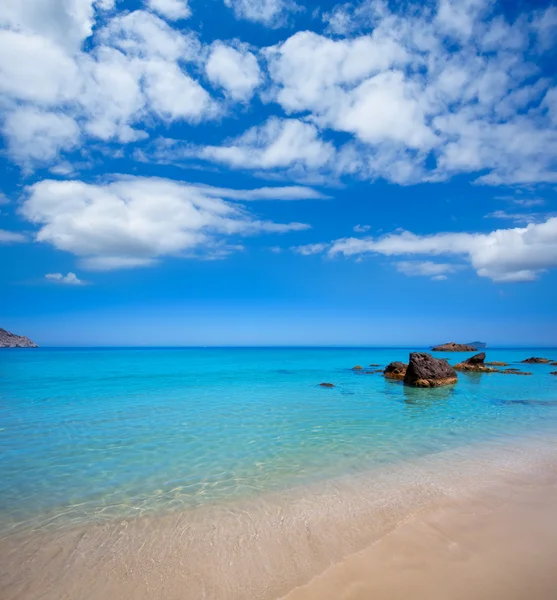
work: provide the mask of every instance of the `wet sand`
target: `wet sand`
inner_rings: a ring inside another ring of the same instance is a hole
[[[437,510],[403,524],[368,548],[344,560],[310,582],[284,596],[283,600],[435,600],[555,600],[557,596],[557,484],[536,487],[520,492],[500,504],[493,505],[489,498],[479,498],[474,501]]]
[[[409,598],[428,600],[466,598],[543,600],[557,597],[557,440],[530,439],[519,445],[514,439],[507,445],[466,447],[366,473],[254,498],[241,502],[129,519],[67,523],[53,522],[51,527],[30,531],[13,530],[0,535],[0,599],[5,600],[197,600],[205,599],[226,600],[359,600]]]

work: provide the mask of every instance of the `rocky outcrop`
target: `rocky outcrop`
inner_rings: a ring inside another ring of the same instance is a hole
[[[491,367],[485,366],[485,353],[483,352],[477,354],[462,362],[455,365],[454,368],[457,371],[480,372],[495,372],[496,370]]]
[[[450,342],[445,344],[439,345],[432,348],[432,351],[443,351],[464,352],[475,351],[478,349],[474,346],[463,344],[458,344],[454,342]]]
[[[446,360],[441,359],[437,359],[426,353],[415,353],[410,353],[409,364],[404,379],[404,384],[415,387],[438,387],[453,384],[457,382],[457,373],[449,364]]]
[[[320,387],[329,388],[333,388],[335,387],[333,383],[325,382],[319,384]]]
[[[0,348],[38,348],[38,345],[28,338],[24,336],[19,336],[0,328]]]
[[[546,364],[551,363],[551,360],[546,358],[535,357],[531,357],[521,361],[522,363],[533,364]]]
[[[407,370],[408,364],[398,361],[389,363],[383,372],[385,378],[396,380],[403,380],[405,376]]]

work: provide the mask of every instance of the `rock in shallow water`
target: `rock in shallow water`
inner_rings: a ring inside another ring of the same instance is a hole
[[[457,373],[449,364],[446,360],[433,358],[430,354],[414,352],[410,354],[409,364],[404,377],[404,384],[415,387],[438,387],[453,384],[457,382]]]
[[[319,386],[327,388],[333,388],[335,387],[333,383],[325,382],[321,383],[320,382]]]
[[[482,352],[477,354],[462,362],[455,365],[454,369],[458,371],[479,372],[493,372],[497,371],[493,368],[485,366],[484,362],[486,354]]]
[[[546,358],[536,357],[531,357],[521,361],[522,363],[533,364],[544,364],[551,363],[551,360]]]
[[[408,366],[407,364],[399,361],[389,363],[383,372],[385,378],[397,380],[403,380]]]

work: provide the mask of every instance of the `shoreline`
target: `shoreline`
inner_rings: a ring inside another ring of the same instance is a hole
[[[352,476],[263,496],[241,503],[222,504],[168,515],[125,519],[23,535],[10,535],[1,540],[0,594],[7,600],[41,598],[88,598],[95,600],[108,597],[135,600],[159,598],[174,599],[222,598],[228,600],[272,599],[286,596],[359,552],[364,551],[423,514],[481,502],[495,506],[533,486],[551,486],[557,483],[557,444],[553,438],[533,438],[462,448],[410,461],[396,468],[391,465],[360,476]]]

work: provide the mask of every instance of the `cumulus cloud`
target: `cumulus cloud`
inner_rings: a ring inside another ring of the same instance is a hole
[[[261,126],[253,127],[237,138],[222,146],[207,146],[199,149],[197,153],[199,157],[226,164],[235,167],[251,169],[285,169],[298,167],[303,170],[318,170],[334,158],[335,152],[333,144],[320,140],[319,132],[315,125],[296,119],[280,119],[272,117]]]
[[[333,242],[328,249],[330,255],[342,254],[346,256],[356,256],[369,253],[381,254],[388,256],[418,255],[443,256],[458,256],[469,262],[479,275],[500,282],[534,281],[546,270],[557,267],[557,217],[553,217],[542,223],[530,224],[523,228],[501,229],[486,233],[439,233],[431,235],[418,235],[406,231],[391,234],[378,238],[345,238]]]
[[[258,196],[258,190],[221,190],[164,179],[119,176],[108,182],[91,184],[80,181],[64,181],[44,180],[28,187],[20,211],[23,217],[38,227],[35,239],[77,256],[84,268],[101,270],[127,268],[153,265],[164,256],[198,256],[202,258],[213,258],[225,255],[238,248],[229,238],[265,233],[283,233],[307,229],[308,225],[300,223],[279,223],[258,219],[237,201],[227,201],[227,197]],[[262,198],[269,198],[271,194],[269,187],[261,191]],[[281,197],[281,189],[277,188],[277,197]]]
[[[54,273],[46,274],[45,277],[48,280],[59,284],[77,286],[83,285],[86,283],[84,281],[79,279],[74,272],[68,272],[65,276],[61,273]]]
[[[243,19],[264,24],[269,27],[278,27],[285,24],[288,14],[302,10],[293,0],[224,0],[225,5],[232,9],[237,19]]]
[[[168,19],[173,21],[181,19],[186,19],[191,15],[191,11],[188,0],[147,0],[148,7]]]
[[[24,165],[33,162],[50,162],[63,150],[69,150],[75,147],[79,141],[80,133],[79,127],[73,119],[65,115],[52,112],[42,111],[31,107],[25,108],[21,107],[8,114],[4,122],[3,131],[8,143],[8,151],[17,161]]]
[[[212,46],[205,68],[208,77],[214,85],[222,87],[233,100],[246,101],[251,97],[255,88],[262,83],[262,75],[256,57],[244,46],[240,45],[236,48],[221,42],[215,42]]]
[[[556,84],[535,66],[545,45],[540,41],[547,30],[555,31],[552,9],[532,15],[521,15],[513,23],[491,14],[492,3],[487,0],[467,0],[463,2],[440,0],[437,6],[407,7],[393,12],[386,3],[365,1],[358,5],[345,4],[326,14],[330,32],[355,37],[334,38],[307,31],[299,32],[265,51],[273,85],[269,98],[278,102],[288,114],[302,113],[321,128],[352,134],[352,140],[340,149],[336,165],[342,173],[372,179],[380,177],[402,184],[447,179],[458,173],[474,173],[482,184],[555,182],[557,166]]]
[[[35,163],[53,161],[60,153],[75,149],[77,140],[90,138],[127,144],[148,137],[147,129],[159,122],[169,123],[179,121],[194,123],[217,117],[220,113],[217,103],[188,70],[187,64],[202,63],[199,41],[193,34],[176,30],[152,13],[140,10],[116,15],[96,30],[87,52],[79,48],[82,41],[91,35],[95,4],[76,0],[63,3],[51,0],[45,3],[50,9],[48,22],[57,23],[55,28],[35,22],[35,17],[22,17],[19,9],[0,9],[5,28],[0,29],[0,92],[3,98],[0,108],[4,122],[3,131],[8,140],[8,153],[13,160],[27,167]],[[77,41],[69,44],[58,30],[62,23],[76,31]],[[26,124],[25,115],[32,116]],[[81,26],[74,21],[79,17]]]

